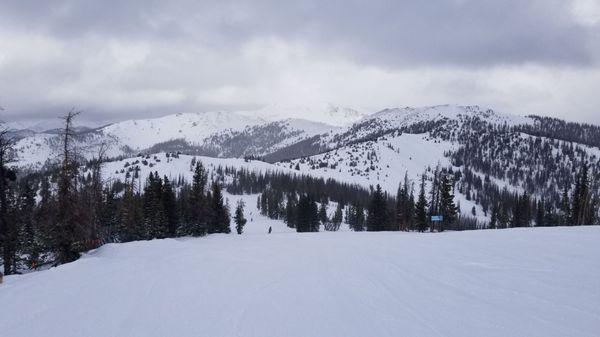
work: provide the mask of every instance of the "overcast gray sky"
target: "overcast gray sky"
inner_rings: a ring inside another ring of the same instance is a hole
[[[251,109],[271,103],[300,105],[304,102],[329,102],[345,106],[375,109],[397,106],[415,106],[445,104],[476,104],[518,114],[541,114],[600,124],[600,0],[495,0],[365,1],[280,0],[250,1],[180,1],[92,0],[62,1],[0,0],[0,92],[1,120],[15,120],[54,117],[73,107],[85,110],[85,119],[101,122],[163,115],[183,111]]]

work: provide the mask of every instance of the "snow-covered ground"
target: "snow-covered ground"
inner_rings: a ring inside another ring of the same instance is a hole
[[[244,235],[213,235],[202,238],[169,239],[106,245],[75,262],[45,271],[19,276],[8,276],[0,287],[0,336],[60,336],[261,336],[454,336],[593,337],[600,331],[600,227],[519,229],[486,231],[448,232],[439,234],[346,232],[301,234],[290,233],[281,222],[266,223],[256,215]],[[278,226],[271,235],[266,234],[267,225]]]
[[[325,178],[331,178],[339,181],[356,183],[365,187],[380,184],[384,190],[393,195],[397,192],[398,184],[403,181],[406,173],[417,188],[421,176],[429,168],[435,169],[437,165],[444,167],[451,166],[450,161],[444,154],[448,151],[455,149],[455,145],[449,142],[432,140],[423,134],[403,134],[396,136],[386,136],[375,142],[368,142],[346,146],[321,154],[305,158],[295,159],[288,162],[280,162],[275,165],[292,169],[298,164],[299,172]],[[310,159],[314,164],[313,168]],[[323,164],[322,168],[318,164]]]

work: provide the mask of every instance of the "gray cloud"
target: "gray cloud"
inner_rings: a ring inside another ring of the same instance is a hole
[[[496,105],[513,110],[529,107],[536,113],[549,113],[559,105],[563,116],[586,120],[595,115],[596,98],[585,90],[573,92],[571,83],[547,83],[559,77],[592,85],[599,84],[600,25],[588,17],[583,24],[572,12],[573,2],[557,0],[320,1],[315,0],[295,1],[160,1],[106,0],[54,1],[4,0],[0,6],[0,85],[0,104],[8,108],[1,114],[12,119],[55,115],[74,105],[91,112],[91,119],[104,120],[160,115],[168,112],[257,106],[271,101],[313,99],[372,106],[447,103],[475,103]],[[524,81],[530,85],[514,92],[509,88]],[[578,100],[578,112],[568,111],[572,100]],[[383,92],[387,95],[376,93],[356,96],[365,90]],[[526,80],[517,76],[522,71],[527,73]],[[504,86],[493,81],[499,78],[506,82]],[[564,91],[574,96],[564,97]],[[396,91],[387,87],[397,85]]]
[[[313,42],[324,48],[338,48],[366,63],[397,65],[439,63],[465,66],[533,62],[564,64],[589,64],[594,58],[587,43],[590,38],[589,28],[575,24],[573,17],[569,15],[569,2],[560,0],[508,0],[502,1],[476,0],[400,1],[275,1],[147,1],[119,0],[47,1],[6,0],[0,19],[21,28],[46,33],[64,38],[84,38],[91,35],[119,38],[184,40],[216,47],[230,47],[253,37],[268,35]]]

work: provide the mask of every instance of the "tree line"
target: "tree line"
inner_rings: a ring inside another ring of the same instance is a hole
[[[451,170],[437,169],[433,174],[429,196],[426,192],[426,174],[422,176],[418,197],[415,196],[414,185],[407,176],[399,185],[398,191],[395,197],[391,197],[388,193],[384,192],[379,184],[369,190],[356,186],[341,184],[329,179],[328,184],[307,184],[311,189],[306,189],[304,185],[296,183],[300,181],[311,182],[315,181],[323,182],[323,178],[316,178],[304,175],[289,175],[278,173],[279,185],[276,189],[268,183],[257,198],[257,207],[263,215],[273,219],[283,220],[290,228],[294,228],[299,232],[316,232],[322,227],[328,231],[337,231],[344,222],[354,231],[439,231],[464,229],[465,222],[472,222],[468,217],[461,217],[454,200],[454,176]],[[335,211],[330,215],[326,214],[330,201],[335,203]],[[431,216],[440,216],[441,221],[431,222]],[[328,194],[328,191],[342,192]]]
[[[107,184],[103,182],[101,174],[102,157],[89,162],[87,174],[82,174],[72,145],[73,133],[73,121],[78,112],[72,111],[65,116],[61,164],[52,171],[31,173],[20,177],[10,166],[11,141],[4,132],[0,132],[0,244],[4,274],[12,274],[24,269],[33,269],[48,265],[57,265],[77,260],[81,253],[109,242],[124,242],[182,236],[200,236],[216,233],[230,233],[230,210],[223,197],[221,181],[216,180],[209,184],[208,174],[201,162],[196,162],[192,182],[178,181],[176,188],[167,176],[161,177],[155,172],[151,173],[143,184],[139,178],[132,177],[123,182],[117,181]],[[237,203],[235,213],[236,231],[241,235],[245,222],[243,204]]]

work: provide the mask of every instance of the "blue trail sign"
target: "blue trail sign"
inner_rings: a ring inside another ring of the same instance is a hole
[[[437,215],[435,216],[431,216],[431,221],[434,222],[439,222],[443,221],[443,216],[441,215]]]

